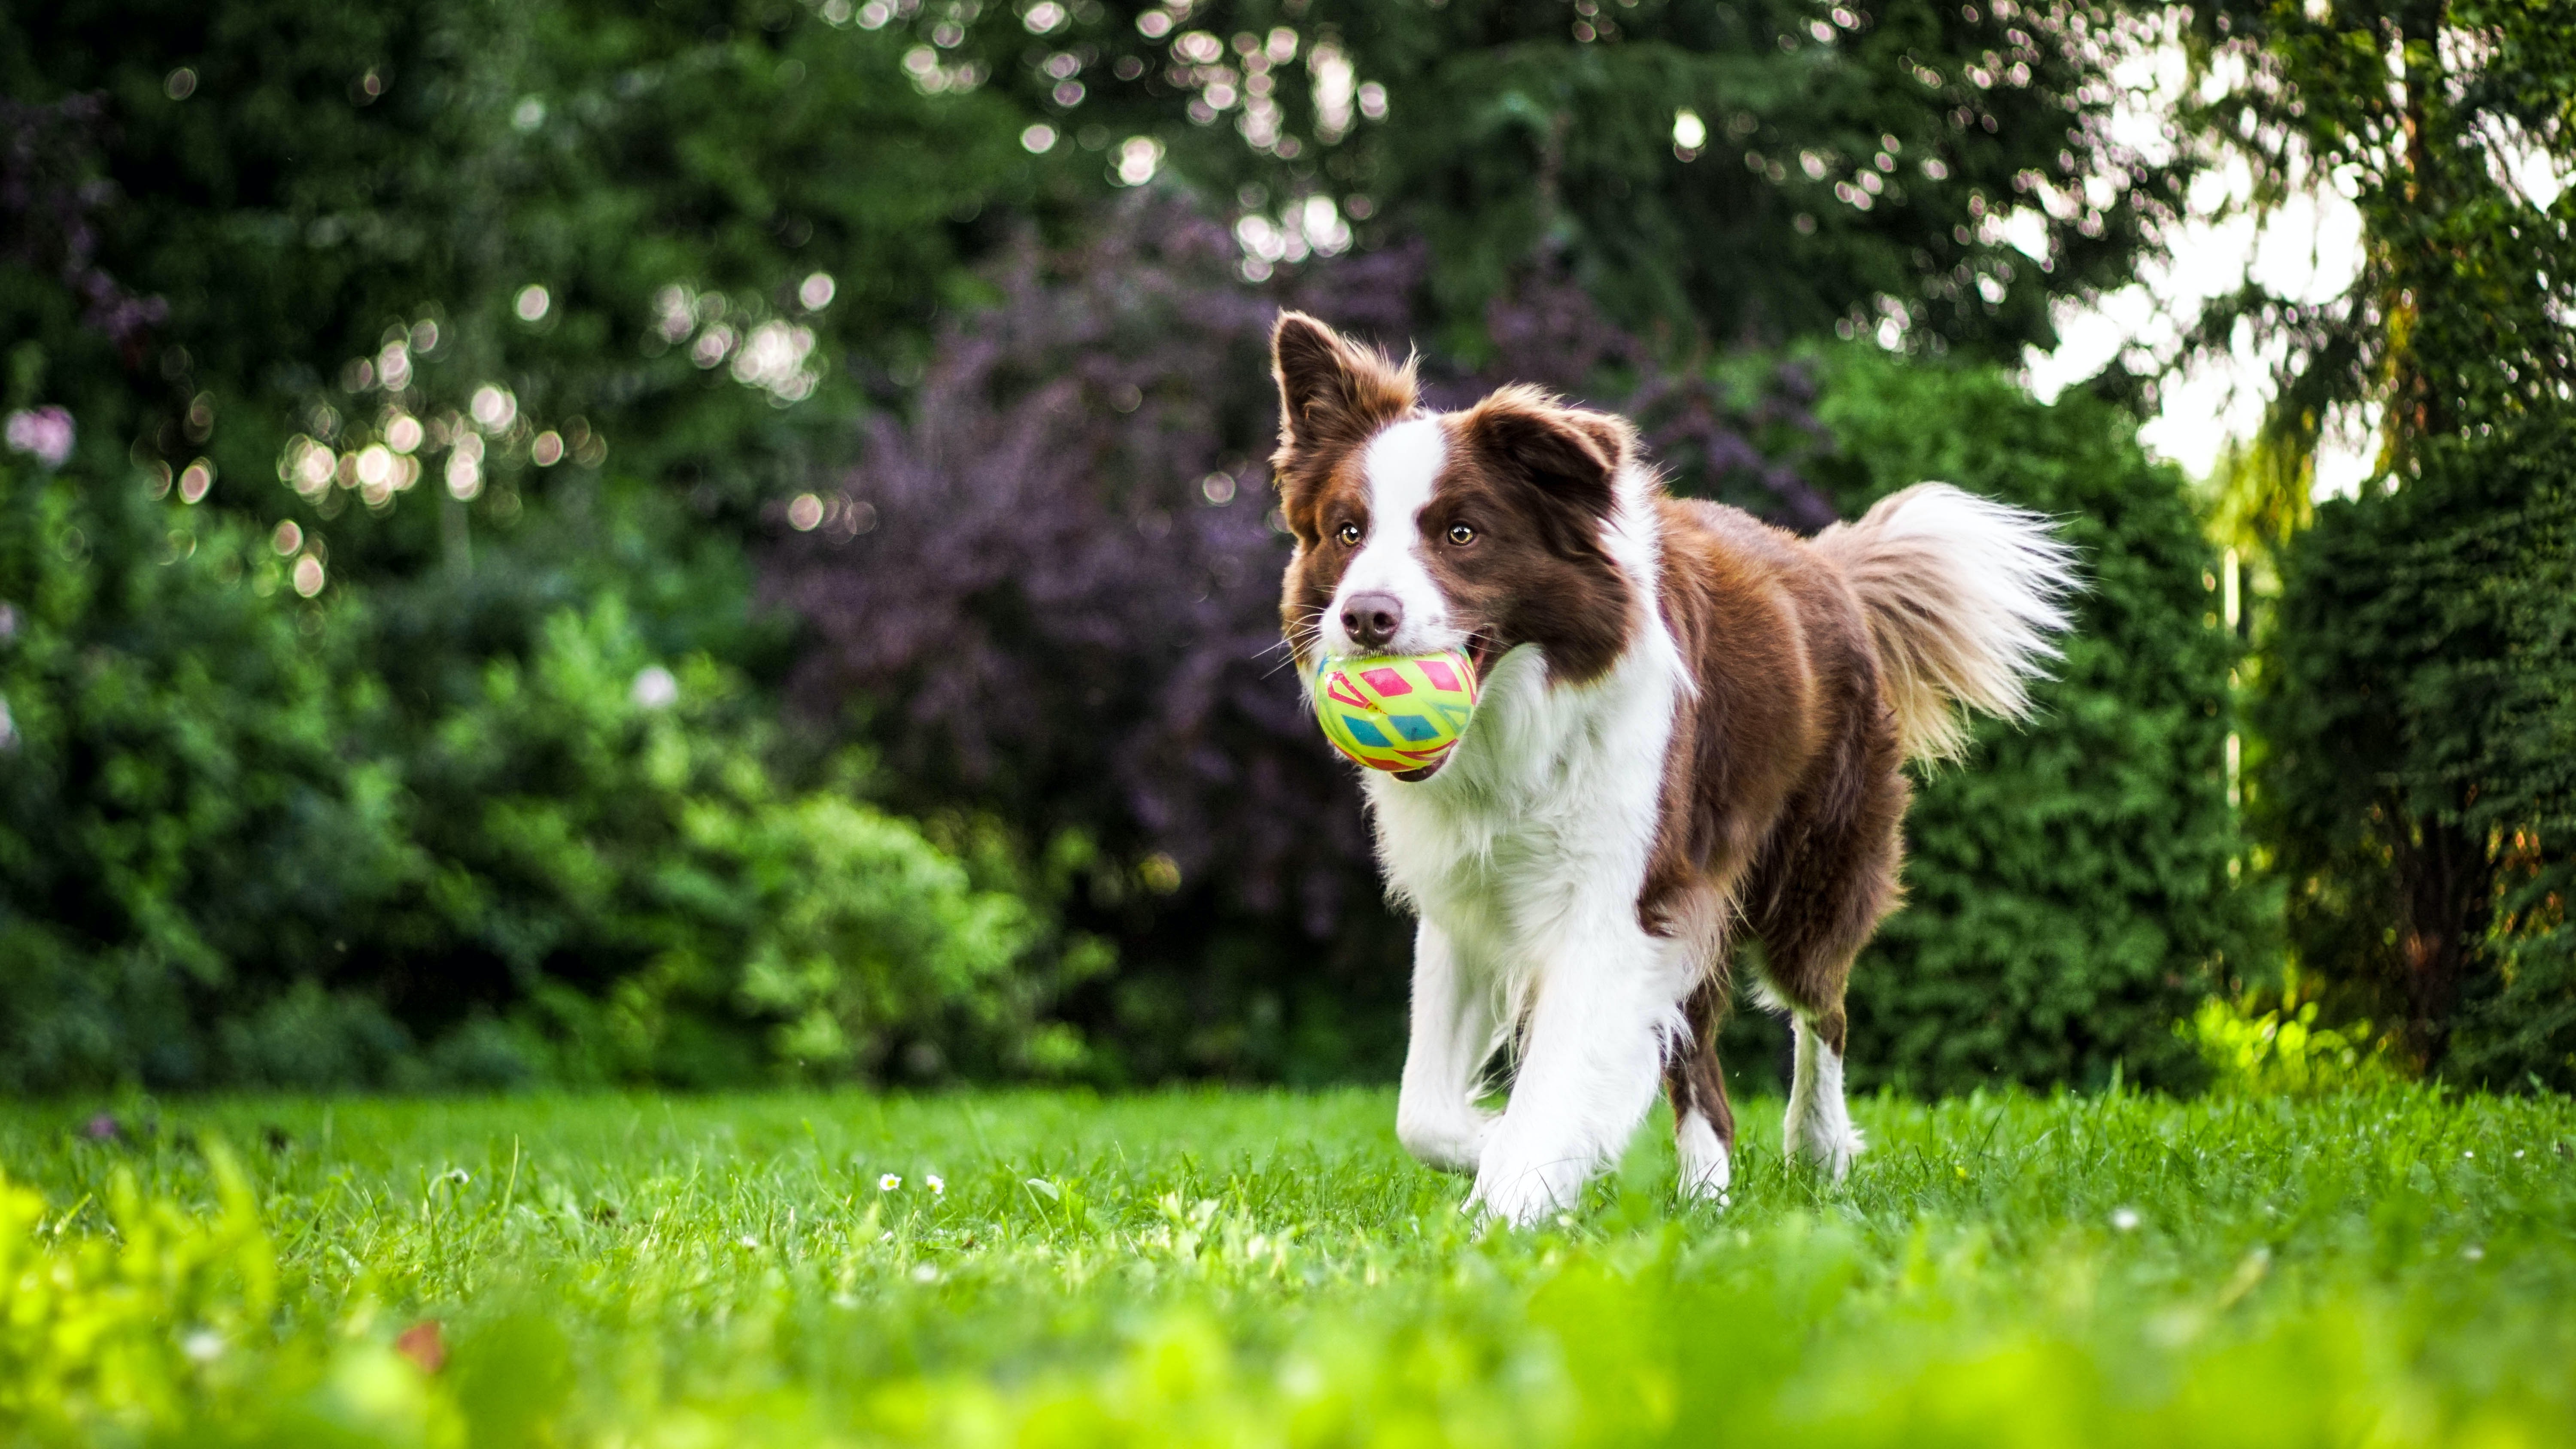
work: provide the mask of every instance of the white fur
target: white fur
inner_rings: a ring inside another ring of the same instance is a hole
[[[1339,656],[1367,653],[1416,655],[1463,647],[1467,635],[1450,622],[1446,599],[1432,578],[1423,559],[1419,515],[1431,499],[1446,456],[1447,441],[1439,418],[1425,417],[1394,424],[1370,439],[1361,461],[1369,492],[1369,531],[1345,572],[1322,626],[1327,653]],[[1381,647],[1363,648],[1347,634],[1341,619],[1344,604],[1355,595],[1370,592],[1392,593],[1403,606],[1403,621],[1390,641]]]
[[[1838,1182],[1865,1145],[1847,1113],[1842,1055],[1828,1046],[1803,1014],[1794,1018],[1793,1081],[1784,1123],[1785,1152],[1794,1159],[1804,1159],[1824,1168]]]
[[[1906,753],[1920,759],[1952,758],[1963,752],[1970,737],[1964,711],[1976,708],[2015,721],[2029,714],[2028,684],[2059,651],[2050,637],[2069,626],[2064,599],[2078,587],[2075,554],[2041,514],[1970,494],[1948,483],[1920,483],[1883,499],[1856,523],[1832,525],[1817,537],[1815,546],[1841,569],[1862,601]]]
[[[1475,725],[1432,779],[1411,784],[1373,773],[1366,782],[1393,891],[1415,907],[1436,950],[1417,954],[1413,1030],[1399,1111],[1399,1133],[1431,1162],[1465,1168],[1461,1144],[1474,1141],[1472,1208],[1517,1225],[1574,1204],[1585,1180],[1622,1148],[1660,1086],[1662,1061],[1686,1032],[1678,1006],[1701,971],[1694,944],[1648,935],[1637,917],[1637,897],[1656,834],[1662,768],[1678,698],[1691,685],[1677,646],[1655,606],[1655,532],[1642,478],[1622,478],[1623,505],[1604,533],[1604,546],[1637,587],[1632,646],[1602,678],[1583,686],[1552,684],[1538,648],[1517,647],[1491,668]],[[1475,1066],[1512,1024],[1525,1021],[1517,1079],[1506,1111],[1489,1122],[1467,1105]],[[1416,599],[1402,593],[1410,624]]]
[[[1712,1199],[1725,1204],[1731,1179],[1731,1165],[1728,1152],[1710,1120],[1693,1109],[1676,1124],[1676,1140],[1679,1163],[1679,1187],[1684,1196]]]

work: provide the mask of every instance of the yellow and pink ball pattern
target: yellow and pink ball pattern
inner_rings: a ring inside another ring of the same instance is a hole
[[[1420,656],[1320,660],[1311,695],[1324,734],[1343,755],[1368,768],[1396,773],[1425,768],[1441,762],[1467,727],[1478,701],[1477,680],[1468,659],[1457,651]]]

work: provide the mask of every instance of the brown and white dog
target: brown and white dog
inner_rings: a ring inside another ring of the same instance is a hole
[[[1764,997],[1794,1016],[1794,1079],[1785,1121],[1788,1150],[1840,1176],[1862,1145],[1843,1103],[1844,994],[1853,957],[1898,900],[1906,760],[1955,755],[1966,741],[1962,705],[2019,718],[2074,581],[2071,552],[2040,517],[1938,484],[1917,485],[1807,541],[1736,509],[1668,496],[1625,421],[1511,386],[1458,413],[1427,412],[1405,367],[1292,311],[1273,334],[1284,424],[1273,467],[1296,548],[1284,584],[1283,625],[1309,679],[1317,656],[1466,650],[1483,677],[1478,717],[1450,755],[1427,773],[1367,774],[1366,788],[1389,888],[1420,917],[1397,1135],[1424,1162],[1475,1176],[1471,1207],[1518,1225],[1575,1202],[1584,1181],[1619,1152],[1662,1084],[1672,1097],[1685,1192],[1724,1194],[1735,1130],[1714,1048],[1736,932],[1760,937]],[[1483,1064],[1509,1039],[1518,1067],[1505,1111],[1481,1110]]]

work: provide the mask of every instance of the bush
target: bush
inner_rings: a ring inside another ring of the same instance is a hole
[[[1907,907],[1889,921],[1856,970],[1851,1011],[1852,1062],[1859,1079],[1950,1092],[1993,1080],[2100,1085],[2112,1077],[2174,1085],[2198,1076],[2195,1055],[2171,1030],[2246,952],[2251,911],[2230,883],[2236,837],[2223,776],[2233,638],[2214,625],[2214,552],[2203,538],[2177,473],[2142,456],[2127,412],[2080,395],[2042,406],[1996,371],[1926,368],[1856,351],[1833,360],[1819,408],[1841,451],[1814,466],[1848,514],[1921,479],[1937,479],[2060,516],[2088,579],[2056,678],[2034,690],[2038,716],[2025,728],[1986,723],[1968,763],[1924,778],[1908,820]]]
[[[932,1073],[955,1051],[995,1069],[1067,1066],[1079,1046],[1063,1033],[1033,1032],[1028,1017],[1049,984],[1043,972],[1019,970],[1038,933],[1028,907],[1011,893],[976,888],[963,865],[908,824],[857,802],[843,788],[792,794],[762,761],[771,730],[739,677],[703,657],[661,666],[615,600],[549,620],[533,658],[490,664],[479,700],[441,720],[410,768],[422,843],[438,869],[424,912],[435,930],[386,973],[457,1012],[469,1002],[499,1013],[531,1000],[550,1021],[556,1071],[574,1078],[711,1083],[759,1078],[773,1062],[793,1073],[830,1077],[882,1070],[906,1046],[915,1072]]]
[[[615,601],[549,620],[530,659],[496,659],[463,703],[415,726],[344,650],[366,630],[356,598],[325,606],[298,599],[271,537],[143,488],[0,464],[0,1029],[0,1087],[18,1091],[133,1079],[156,1086],[495,1083],[542,1072],[589,1079],[699,1081],[880,1072],[905,1051],[910,1070],[937,1072],[951,1059],[992,1071],[1057,1070],[1079,1059],[1079,1039],[1031,1024],[1057,976],[1096,961],[1082,941],[1054,942],[1017,895],[979,886],[959,858],[854,795],[855,763],[801,791],[781,782],[778,747],[740,676],[700,656],[666,669]]]
[[[2252,814],[2287,890],[2289,942],[2300,971],[2326,984],[2329,1015],[2390,1021],[2413,1062],[2477,1083],[2576,1087],[2576,936],[2565,907],[2576,876],[2576,544],[2576,478],[2567,466],[2576,426],[2562,409],[2474,436],[2430,441],[2403,487],[2319,506],[2314,526],[2284,550],[2282,592],[2257,683],[2256,717],[2267,743]]]
[[[364,746],[382,701],[331,652],[323,610],[295,599],[270,540],[234,520],[147,493],[137,480],[103,485],[0,461],[0,691],[10,721],[0,758],[0,1082],[13,1089],[130,1075],[172,1083],[235,1075],[207,1009],[251,1015],[293,980],[333,980],[345,968],[349,930],[415,881],[421,863],[402,833],[397,771]]]

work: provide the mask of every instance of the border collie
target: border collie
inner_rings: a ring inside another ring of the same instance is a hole
[[[1397,1136],[1420,1161],[1475,1177],[1469,1208],[1520,1225],[1575,1203],[1585,1181],[1621,1150],[1661,1084],[1672,1100],[1684,1192],[1723,1199],[1735,1129],[1713,1043],[1729,999],[1729,948],[1741,931],[1762,941],[1760,997],[1794,1017],[1794,1075],[1785,1122],[1786,1150],[1839,1178],[1863,1145],[1844,1106],[1845,987],[1854,956],[1898,901],[1906,761],[1954,757],[1967,743],[1963,706],[2020,719],[2075,582],[2072,554],[2041,517],[1932,482],[1889,496],[1860,519],[1804,540],[1727,506],[1669,497],[1627,422],[1515,385],[1450,414],[1421,407],[1413,373],[1309,317],[1283,312],[1272,342],[1284,418],[1273,470],[1296,546],[1283,583],[1283,627],[1308,679],[1318,656],[1464,650],[1482,678],[1478,718],[1446,759],[1424,771],[1366,774],[1365,787],[1390,893],[1419,916]],[[1508,1042],[1518,1064],[1505,1110],[1483,1111],[1484,1063]]]

